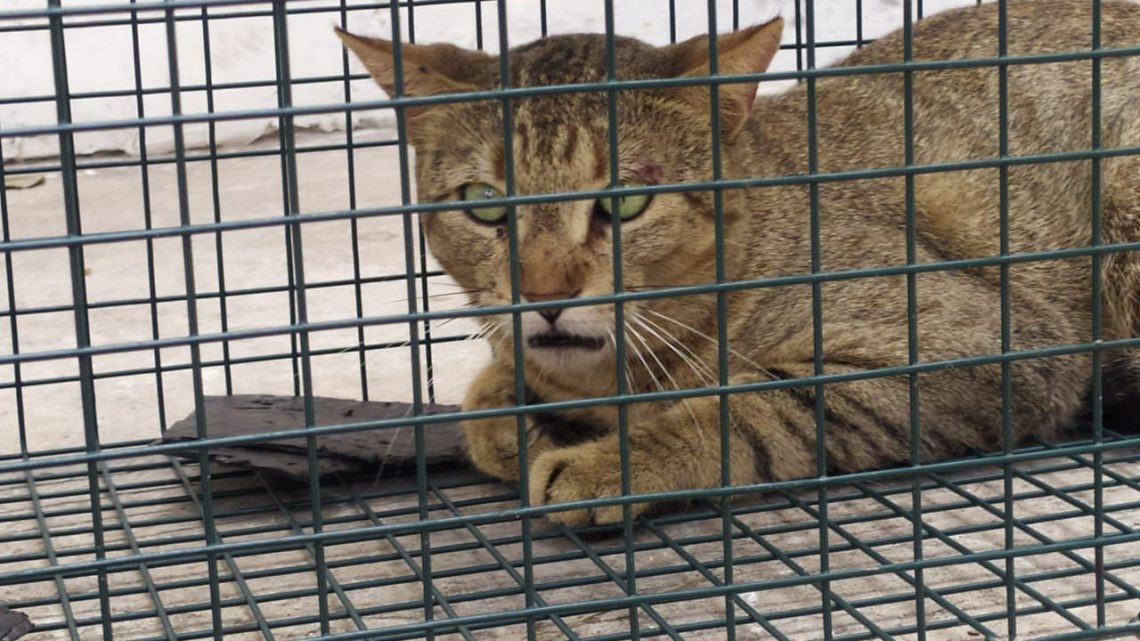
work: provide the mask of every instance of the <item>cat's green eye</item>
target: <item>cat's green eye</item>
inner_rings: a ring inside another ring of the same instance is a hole
[[[504,195],[497,188],[485,183],[471,183],[464,186],[462,190],[462,200],[470,202],[500,198]],[[478,221],[492,224],[502,222],[507,216],[507,207],[503,205],[482,207],[471,206],[467,209],[468,213]]]
[[[623,221],[632,219],[644,212],[651,200],[651,194],[638,194],[636,195],[625,195],[617,199],[618,214]],[[614,213],[613,209],[614,199],[610,197],[604,197],[597,200],[597,206],[606,214],[612,217]],[[622,181],[618,187],[645,187],[645,183]]]

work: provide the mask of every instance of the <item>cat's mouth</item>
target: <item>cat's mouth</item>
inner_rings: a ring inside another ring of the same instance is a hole
[[[533,335],[528,338],[528,345],[533,348],[554,348],[558,349],[571,348],[577,348],[593,350],[601,349],[605,344],[604,338],[578,335],[556,330]]]

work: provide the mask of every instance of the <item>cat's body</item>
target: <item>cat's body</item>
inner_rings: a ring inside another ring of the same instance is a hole
[[[524,194],[601,189],[610,182],[605,92],[519,99],[513,108],[515,191]],[[653,184],[707,180],[713,176],[707,87],[619,93],[619,164],[624,182]],[[816,81],[816,172],[827,173],[904,166],[904,81],[901,72],[823,78]],[[609,224],[590,200],[518,207],[523,298],[531,301],[612,293]],[[717,296],[707,294],[625,303],[629,391],[645,392],[716,384]],[[918,165],[993,159],[1000,155],[999,74],[994,65],[913,73],[913,162]],[[720,398],[704,396],[683,401],[629,404],[631,487],[637,494],[720,485]],[[821,284],[823,373],[837,375],[906,364],[909,352],[907,278],[897,275],[833,280]],[[813,287],[800,285],[734,290],[726,296],[731,384],[814,375]],[[713,195],[658,193],[642,214],[622,223],[624,287],[628,290],[716,282]],[[618,495],[621,488],[616,406],[529,418],[529,485],[536,504]],[[820,272],[906,265],[906,178],[897,176],[825,182],[818,186]],[[798,184],[724,191],[726,281],[750,280],[811,273],[810,187]],[[615,393],[612,306],[568,308],[551,321],[525,312],[526,382],[532,403],[607,396]],[[428,107],[409,116],[421,201],[455,200],[465,183],[504,187],[500,102]],[[815,387],[729,395],[731,481],[737,484],[817,474]],[[917,263],[997,256],[1001,252],[999,168],[919,173],[913,179]],[[1000,267],[925,271],[916,275],[917,354],[922,363],[1002,353]],[[1092,143],[1090,61],[1008,66],[1008,155],[1017,156],[1086,151]],[[722,176],[729,179],[801,175],[809,172],[807,85],[749,104],[755,84],[721,85]],[[912,461],[909,378],[894,376],[825,385],[827,469],[841,473]],[[1092,236],[1093,164],[1086,159],[1011,166],[1008,170],[1008,251],[1017,254],[1089,246]],[[1081,344],[1093,339],[1091,257],[1013,263],[1008,270],[1011,350]],[[923,372],[917,385],[923,461],[1002,447],[1002,367],[990,365]],[[1083,353],[1011,362],[1011,406],[1015,438],[1052,437],[1084,411],[1092,358]],[[506,229],[456,212],[423,217],[434,255],[480,306],[510,302]],[[1009,2],[1009,55],[1088,50],[1091,44],[1091,3],[1066,0]],[[512,51],[512,86],[592,82],[605,78],[602,36],[561,36]],[[915,60],[986,58],[998,54],[997,6],[982,6],[931,17],[914,27]],[[493,87],[499,81],[496,59],[451,48],[405,47],[408,92],[417,95]],[[1140,57],[1107,57],[1101,62],[1101,148],[1140,147]],[[1125,154],[1100,160],[1101,243],[1140,240],[1140,157]],[[1140,335],[1140,262],[1131,252],[1103,257],[1103,339]],[[703,74],[707,38],[660,49],[619,38],[617,77],[623,79]],[[493,362],[470,387],[465,410],[516,405],[510,316],[493,318]],[[479,468],[506,480],[518,479],[516,420],[508,416],[465,424],[472,459]],[[781,25],[774,23],[721,38],[718,55],[723,73],[761,71],[774,53]],[[1140,5],[1104,1],[1101,36],[1105,49],[1140,46]],[[343,36],[386,89],[391,87],[391,61],[383,42]],[[844,65],[883,64],[902,60],[902,34],[897,32],[857,52]],[[1106,353],[1106,389],[1134,384],[1127,353]],[[621,507],[556,512],[550,516],[570,524],[616,521]],[[550,331],[587,337],[587,345],[551,346]]]

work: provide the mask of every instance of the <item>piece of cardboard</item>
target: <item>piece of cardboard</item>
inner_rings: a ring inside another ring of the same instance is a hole
[[[320,476],[342,475],[349,476],[396,476],[414,473],[416,463],[415,430],[411,425],[322,435],[316,437],[317,468]],[[232,396],[207,396],[204,400],[206,434],[207,438],[264,433],[305,427],[305,407],[303,397],[260,395],[236,395]],[[308,479],[309,463],[306,437],[299,437],[208,449],[210,459],[224,465],[260,471],[301,481]],[[316,426],[362,423],[411,416],[413,408],[408,403],[361,401],[315,397],[312,401]],[[465,465],[461,431],[455,421],[423,424],[426,463],[430,467]],[[198,439],[196,414],[192,413],[170,427],[157,444]],[[447,405],[425,405],[422,413],[430,415],[457,412],[459,407]],[[189,451],[177,456],[196,461],[197,452]]]
[[[21,612],[16,611],[12,611],[0,605],[0,641],[14,641],[22,637],[26,634],[34,630],[34,625],[27,616]]]

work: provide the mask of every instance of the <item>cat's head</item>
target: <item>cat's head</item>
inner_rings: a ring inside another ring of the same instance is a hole
[[[507,162],[512,164],[515,195],[530,195],[604,190],[612,184],[629,187],[703,181],[713,179],[713,148],[709,91],[708,84],[617,90],[617,180],[611,181],[608,92],[579,91],[511,98],[512,151],[505,153],[502,98],[407,107],[405,123],[409,141],[415,147],[418,198],[421,203],[468,201],[451,211],[423,214],[423,224],[433,255],[479,306],[505,305],[512,301],[506,207],[480,205],[478,201],[501,196],[507,191]],[[605,295],[614,292],[612,215],[620,216],[623,287],[630,290],[713,281],[715,265],[713,196],[711,191],[626,195],[614,208],[612,199],[581,198],[516,206],[522,301],[541,301]],[[586,369],[610,354],[615,321],[612,304],[524,312],[521,319],[529,359],[572,369]],[[606,38],[602,35],[568,35],[545,38],[509,51],[510,87],[529,87],[603,82],[607,79]],[[415,98],[500,88],[499,58],[445,44],[401,45],[402,93]],[[615,37],[615,78],[623,81],[707,76],[709,67],[709,37],[699,36],[674,45],[654,47],[634,39]],[[778,48],[784,24],[779,19],[717,38],[718,71],[726,75],[765,71]],[[392,42],[337,32],[388,95],[396,95],[396,67]],[[752,108],[758,82],[722,83],[718,91],[721,139],[729,147],[743,128]],[[510,314],[486,319],[503,337],[511,334]],[[723,176],[735,175],[730,154],[723,154]],[[628,310],[665,303],[645,301],[625,304]]]

